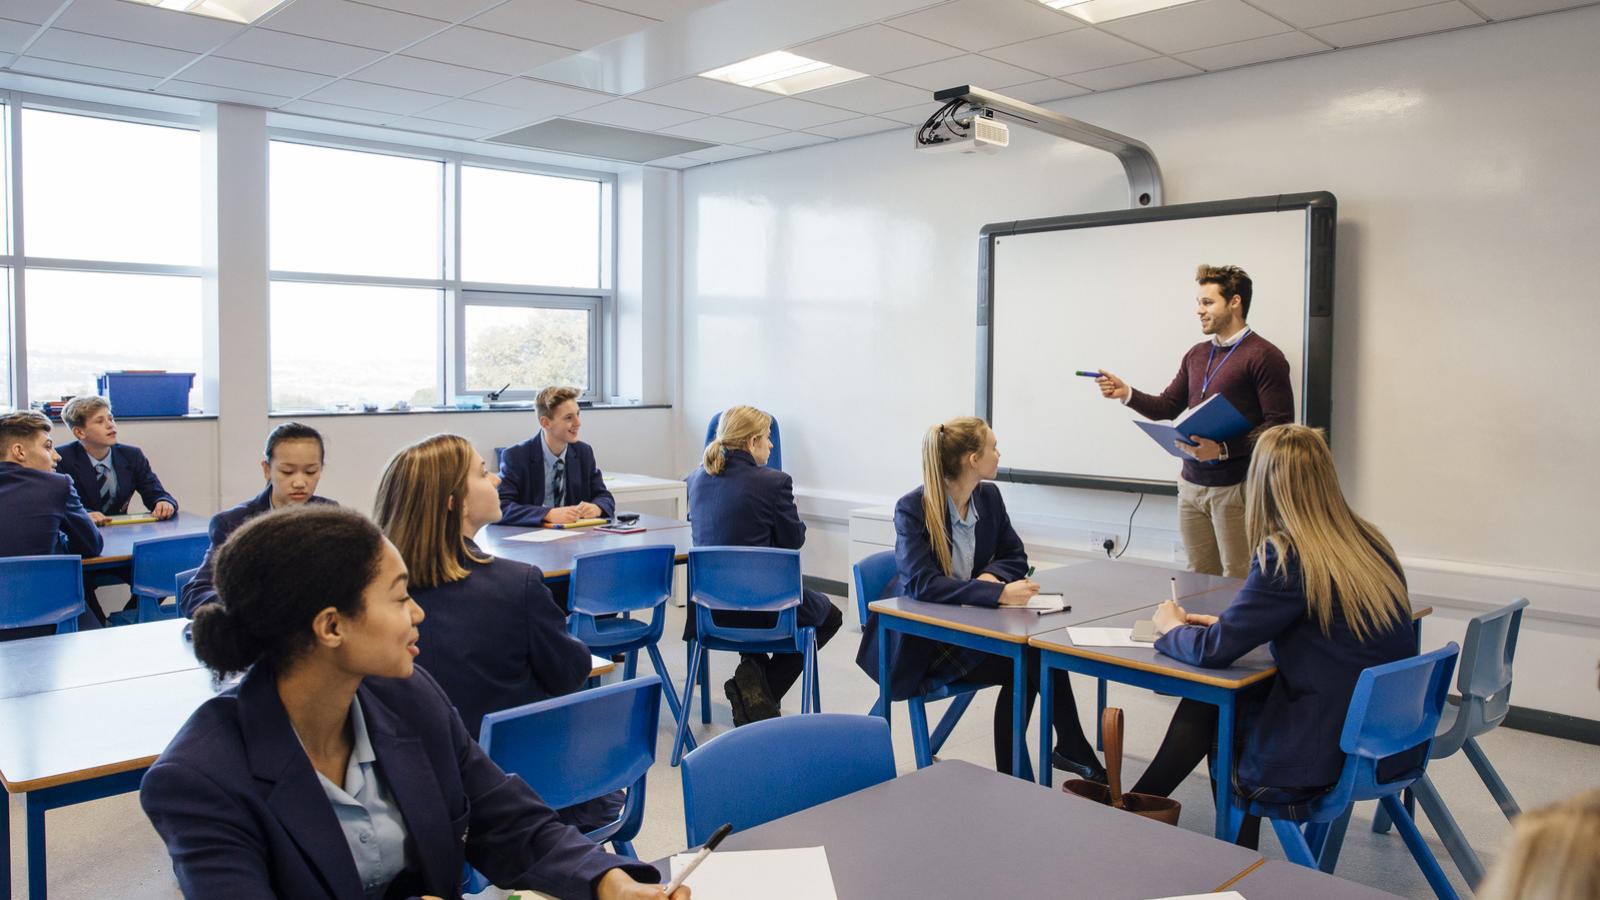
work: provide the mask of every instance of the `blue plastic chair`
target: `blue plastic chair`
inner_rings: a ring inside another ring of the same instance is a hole
[[[682,718],[682,709],[657,645],[664,632],[666,604],[672,593],[676,548],[669,544],[576,554],[570,574],[568,632],[587,645],[592,653],[603,656],[625,652],[623,679],[635,678],[638,650],[644,648],[662,684],[662,693],[675,723]],[[630,612],[651,610],[650,620],[628,618]],[[691,735],[688,746],[695,746]]]
[[[776,418],[772,416],[769,436],[772,446],[771,453],[765,467],[782,471],[781,441],[779,425]],[[704,445],[708,446],[714,441],[722,412],[718,411],[711,419],[707,428]]]
[[[141,623],[173,618],[177,615],[177,604],[163,605],[162,599],[173,596],[178,572],[199,567],[209,546],[209,537],[204,534],[152,538],[135,542],[132,547],[132,574],[130,592],[137,602],[137,612],[134,620]],[[130,617],[125,613],[118,613],[108,617],[112,624],[128,624]]]
[[[78,632],[78,617],[87,611],[83,594],[83,578],[80,555],[39,555],[0,558],[0,629],[8,629],[54,625],[58,634]]]
[[[174,581],[174,596],[180,596],[183,589],[199,573],[199,567],[195,567],[176,573]]]
[[[929,766],[973,700],[977,691],[990,685],[968,682],[956,681],[928,693],[909,698],[908,703],[915,757],[918,769]],[[869,602],[881,598],[897,573],[893,551],[880,551],[857,562],[852,568],[858,611],[864,630],[866,624]],[[933,733],[929,735],[926,702],[944,700],[952,701]],[[875,703],[870,715],[881,716],[881,700]]]
[[[1399,797],[1425,774],[1426,757],[1417,769],[1386,782],[1378,781],[1377,770],[1379,760],[1433,742],[1446,699],[1459,648],[1452,642],[1439,650],[1364,670],[1359,678],[1350,703],[1339,745],[1347,756],[1339,781],[1326,793],[1310,801],[1299,821],[1288,818],[1280,807],[1261,802],[1247,801],[1246,812],[1269,819],[1290,862],[1332,873],[1354,801],[1378,800],[1397,826],[1410,852],[1438,898],[1452,900],[1457,896]],[[1237,808],[1231,817],[1230,830],[1235,836],[1241,823]]]
[[[879,717],[839,714],[814,715],[764,720],[718,735],[684,758],[681,772],[687,841],[690,846],[702,845],[723,823],[730,823],[737,832],[895,778],[896,774],[888,724]]]
[[[709,684],[709,650],[749,653],[802,653],[804,657],[801,683],[803,715],[818,709],[815,628],[798,625],[797,614],[803,591],[799,550],[723,546],[690,549],[688,556],[688,594],[692,614],[696,616],[696,635],[688,647],[689,663],[682,703],[685,711],[693,708],[693,693],[697,681]],[[712,611],[776,612],[776,622],[769,628],[754,628],[720,625],[713,621]],[[680,716],[671,762],[675,767],[681,759],[688,732],[688,714]]]
[[[1520,813],[1520,808],[1475,738],[1498,727],[1508,715],[1512,666],[1523,610],[1530,604],[1526,598],[1518,598],[1508,605],[1469,620],[1457,680],[1460,704],[1445,707],[1430,753],[1431,759],[1443,759],[1463,750],[1508,821]],[[1411,789],[1468,884],[1476,890],[1484,875],[1484,867],[1429,777],[1425,773]],[[1374,820],[1373,831],[1387,832],[1390,821],[1381,808]]]

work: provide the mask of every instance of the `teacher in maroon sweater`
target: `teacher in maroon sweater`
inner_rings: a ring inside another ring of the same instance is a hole
[[[1220,443],[1191,435],[1197,446],[1177,445],[1191,459],[1184,461],[1179,481],[1179,527],[1192,571],[1242,578],[1248,573],[1250,552],[1245,533],[1244,482],[1255,437],[1267,428],[1294,421],[1294,402],[1287,360],[1276,346],[1251,330],[1246,321],[1251,304],[1252,281],[1239,267],[1200,265],[1197,272],[1197,312],[1206,340],[1187,351],[1173,380],[1158,396],[1135,390],[1105,368],[1096,382],[1104,397],[1117,399],[1150,420],[1172,419],[1219,392],[1254,426],[1248,434]]]

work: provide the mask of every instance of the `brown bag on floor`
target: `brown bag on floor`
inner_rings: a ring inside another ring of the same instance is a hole
[[[1180,803],[1174,799],[1147,794],[1121,792],[1121,780],[1123,733],[1123,717],[1121,709],[1108,707],[1102,713],[1102,733],[1109,786],[1081,779],[1070,780],[1063,785],[1063,791],[1100,803],[1173,825],[1178,825],[1181,808]]]

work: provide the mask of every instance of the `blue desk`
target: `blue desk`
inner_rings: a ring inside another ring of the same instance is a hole
[[[181,511],[172,518],[163,521],[101,527],[103,546],[100,556],[82,560],[85,569],[103,569],[126,565],[130,562],[133,544],[138,541],[160,537],[204,535],[209,533],[209,516]]]

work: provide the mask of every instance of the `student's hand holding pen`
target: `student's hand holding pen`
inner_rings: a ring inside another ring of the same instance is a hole
[[[1024,606],[1039,592],[1040,588],[1038,584],[1026,578],[1008,583],[1004,586],[999,602],[1000,606]]]

